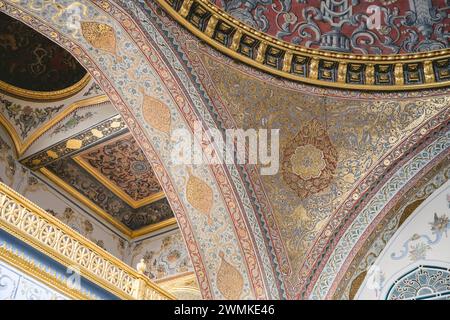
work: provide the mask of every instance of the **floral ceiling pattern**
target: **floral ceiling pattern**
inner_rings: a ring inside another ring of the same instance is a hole
[[[81,155],[81,159],[109,181],[116,186],[135,201],[143,200],[154,194],[162,191],[161,187],[151,167],[137,143],[135,139],[130,135],[126,136],[92,149]]]
[[[396,54],[420,52],[445,49],[449,47],[450,2],[445,0],[394,0],[390,1],[380,0],[264,0],[213,0],[212,2],[237,19],[258,30],[285,41],[309,48],[361,54]]]
[[[448,120],[448,92],[444,89],[427,92],[397,93],[387,94],[332,90],[302,85],[270,76],[233,62],[205,45],[173,21],[152,1],[81,1],[82,5],[90,6],[83,19],[90,22],[100,17],[101,22],[85,24],[75,34],[53,15],[55,10],[67,14],[64,1],[57,1],[59,8],[46,3],[47,10],[36,10],[26,5],[1,0],[0,9],[24,19],[14,6],[23,6],[37,18],[36,27],[43,20],[46,24],[42,29],[58,28],[57,40],[71,46],[93,73],[122,115],[142,147],[160,181],[164,181],[168,199],[177,217],[205,298],[252,299],[325,297],[353,244],[360,240],[359,236],[395,194],[436,158],[447,152],[449,139],[445,125]],[[302,178],[289,185],[283,175],[261,177],[253,167],[237,166],[176,166],[169,164],[172,128],[187,128],[198,118],[209,128],[282,128],[280,151],[289,162],[285,169]],[[160,123],[148,117],[148,101],[158,101],[158,107],[166,112]],[[299,197],[295,188],[312,179],[318,186],[317,192]],[[57,165],[65,172],[64,165],[72,174],[83,172],[68,161]],[[201,186],[208,197],[199,197],[192,186]],[[301,131],[308,123],[313,123],[310,133]],[[305,149],[312,153],[309,159],[301,156]],[[307,137],[315,131],[317,142]],[[403,169],[399,156],[408,162]],[[360,211],[369,200],[367,211]],[[106,35],[110,42],[103,41],[101,35]],[[291,150],[293,137],[295,150]]]
[[[84,196],[101,208],[115,219],[122,223],[132,230],[137,230],[151,224],[157,223],[173,217],[173,214],[166,199],[162,199],[142,207],[135,209],[130,206],[87,172],[72,159],[63,159],[50,164],[47,168],[66,183],[74,188]]]

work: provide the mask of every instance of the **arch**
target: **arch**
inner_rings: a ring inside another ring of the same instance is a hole
[[[389,177],[374,193],[361,210],[357,216],[343,233],[327,260],[322,273],[315,284],[314,288],[311,292],[311,296],[315,298],[332,298],[340,285],[341,281],[345,281],[344,275],[350,268],[353,260],[372,234],[383,219],[399,202],[406,193],[411,189],[429,172],[443,163],[444,169],[449,160],[448,151],[450,147],[450,134],[446,126],[444,126],[445,131],[438,135],[437,139],[412,156],[395,171]],[[425,204],[421,203],[421,207]]]
[[[393,282],[385,296],[385,300],[428,300],[441,299],[446,300],[450,299],[450,268],[436,265],[422,265],[411,269]]]
[[[310,250],[307,257],[308,265],[303,266],[301,272],[304,272],[304,285],[298,298],[327,299],[331,298],[359,249],[377,226],[380,221],[410,187],[427,172],[443,159],[447,157],[450,146],[450,134],[448,130],[448,124],[449,110],[445,110],[426,123],[415,129],[413,134],[382,158],[379,162],[353,190],[323,229]]]
[[[434,192],[449,180],[450,174],[450,158],[448,156],[435,165],[423,176],[415,180],[414,184],[405,192],[401,196],[397,202],[379,222],[379,227],[373,230],[364,241],[340,279],[336,281],[337,284],[332,299],[343,299],[348,298],[353,300],[363,283],[369,269],[376,263],[376,259],[380,256],[390,240],[394,237],[396,233],[424,202],[431,197]]]
[[[174,143],[170,138],[171,129],[180,128],[193,132],[194,123],[199,120],[203,129],[216,126],[203,102],[181,69],[170,66],[174,64],[179,67],[180,63],[161,37],[157,33],[152,34],[158,41],[147,38],[145,33],[123,9],[111,1],[80,1],[69,5],[57,0],[50,3],[21,2],[2,0],[0,4],[1,11],[25,23],[72,53],[98,83],[121,115],[152,165],[176,217],[189,251],[203,296],[208,299],[231,298],[249,299],[280,298],[280,288],[272,261],[267,251],[268,241],[262,238],[263,232],[251,207],[244,204],[249,202],[245,189],[239,186],[232,176],[236,176],[236,168],[218,165],[206,167],[170,164],[170,150]],[[197,190],[207,190],[211,195],[211,200],[205,208],[199,201]],[[156,117],[152,110],[157,103],[166,116],[166,123]],[[74,23],[68,23],[68,17],[75,14]],[[162,58],[169,55],[175,59],[169,62]],[[233,282],[229,277],[243,279]],[[153,27],[149,21],[148,29]]]

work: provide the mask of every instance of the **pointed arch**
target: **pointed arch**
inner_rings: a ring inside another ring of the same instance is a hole
[[[159,126],[147,121],[144,113],[149,101],[157,100],[167,109],[170,120],[170,128],[183,128],[192,133],[195,121],[201,123],[204,130],[214,125],[202,100],[186,78],[182,78],[173,67],[162,58],[169,53],[164,43],[159,47],[147,38],[139,27],[127,13],[111,1],[81,1],[67,5],[64,1],[55,0],[51,3],[17,2],[13,0],[0,1],[1,11],[23,22],[72,53],[103,89],[126,123],[153,167],[176,217],[189,251],[203,296],[208,299],[219,299],[229,296],[230,284],[222,285],[228,281],[223,265],[231,266],[242,279],[242,285],[232,289],[234,297],[242,299],[276,299],[280,297],[274,269],[261,262],[269,256],[265,246],[258,245],[255,239],[259,225],[249,222],[248,215],[252,211],[244,206],[246,194],[231,179],[230,168],[221,165],[206,166],[170,165],[170,150],[174,142],[170,140],[170,134],[157,129],[167,125]],[[204,184],[210,188],[214,202],[210,204],[212,223],[208,224],[195,202],[198,197],[189,197],[188,193],[197,192],[188,188],[189,170]]]

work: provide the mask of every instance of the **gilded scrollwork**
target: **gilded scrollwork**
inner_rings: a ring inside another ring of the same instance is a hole
[[[439,4],[440,8],[436,9],[429,0],[422,4],[419,0],[410,1],[410,10],[403,4],[399,5],[400,9],[392,3],[381,2],[371,6],[367,3],[356,5],[348,0],[338,1],[324,1],[308,4],[304,1],[295,2],[278,0],[227,1],[185,0],[178,2],[163,0],[156,0],[173,17],[195,34],[223,53],[268,72],[294,80],[327,86],[368,90],[405,90],[448,85],[448,69],[450,65],[448,43],[448,34],[443,30],[447,19],[445,12],[449,10],[443,3]],[[373,22],[374,14],[385,17]],[[345,68],[345,64],[353,64],[356,69]]]

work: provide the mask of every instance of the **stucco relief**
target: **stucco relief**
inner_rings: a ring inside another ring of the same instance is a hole
[[[131,255],[131,264],[136,265],[143,258],[147,265],[147,269],[145,272],[151,279],[158,280],[184,273],[193,271],[192,263],[183,241],[180,231],[176,230],[163,235],[137,242]]]
[[[274,209],[294,272],[291,279],[292,283],[296,282],[295,270],[303,263],[304,256],[312,242],[334,211],[349,194],[354,184],[385,154],[411,133],[413,129],[445,110],[450,100],[444,97],[434,97],[418,99],[397,99],[395,102],[387,96],[383,99],[371,101],[369,96],[362,99],[314,95],[307,94],[301,91],[287,89],[275,81],[268,83],[249,73],[222,63],[224,59],[219,59],[203,52],[190,49],[190,54],[201,62],[211,80],[210,92],[216,90],[236,122],[237,127],[252,128],[280,128],[281,150],[284,154],[282,169],[283,175],[262,177]],[[312,141],[319,141],[318,145],[319,151],[309,152],[307,160],[305,152],[295,153],[299,146],[291,140],[300,130],[308,130],[312,123],[323,123],[325,133],[329,140],[321,138],[320,131],[314,130],[311,138],[306,137],[303,148],[311,148]],[[285,174],[290,173],[296,180]]]

